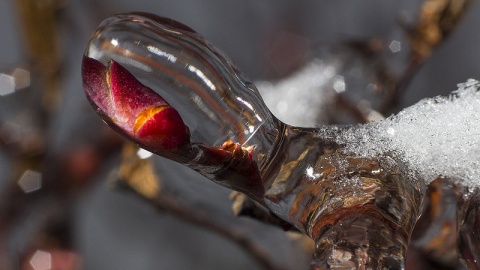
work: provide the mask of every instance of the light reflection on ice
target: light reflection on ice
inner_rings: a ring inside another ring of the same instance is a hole
[[[146,159],[151,157],[152,155],[153,157],[153,153],[150,152],[144,149],[140,148],[139,149],[137,152],[138,157],[142,159]]]

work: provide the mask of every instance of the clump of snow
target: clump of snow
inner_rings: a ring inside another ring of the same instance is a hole
[[[336,139],[337,143],[346,145],[345,151],[362,156],[376,156],[389,153],[399,157],[422,176],[427,184],[434,180],[439,176],[454,179],[460,179],[466,187],[480,187],[480,82],[469,78],[467,82],[458,85],[459,89],[453,92],[447,97],[437,97],[423,100],[393,116],[379,122],[374,122],[344,130]]]
[[[295,126],[312,127],[317,125],[326,121],[324,110],[331,101],[334,95],[331,85],[339,81],[343,81],[343,79],[336,75],[336,68],[332,65],[319,60],[315,60],[290,76],[277,82],[259,81],[255,83],[266,104],[275,116],[284,122]]]

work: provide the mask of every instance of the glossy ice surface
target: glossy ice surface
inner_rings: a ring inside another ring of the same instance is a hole
[[[373,131],[366,127],[342,128],[338,127],[300,128],[287,125],[276,119],[267,108],[255,87],[221,52],[193,30],[177,22],[149,14],[142,13],[117,15],[105,20],[93,35],[86,50],[83,65],[83,78],[87,97],[97,111],[114,130],[148,150],[186,165],[221,185],[243,192],[316,241],[316,250],[312,265],[312,269],[383,269],[404,269],[405,252],[414,226],[421,213],[426,181],[402,152],[385,150],[372,153],[359,150],[371,146]]]

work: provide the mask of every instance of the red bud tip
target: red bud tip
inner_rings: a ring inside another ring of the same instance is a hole
[[[188,142],[189,142],[189,131],[177,111],[172,106],[166,105],[168,106],[150,107],[141,112],[137,117],[134,127],[134,136],[135,140],[148,147],[154,149],[172,149]]]

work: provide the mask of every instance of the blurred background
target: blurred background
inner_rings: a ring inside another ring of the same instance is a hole
[[[469,78],[480,79],[480,32],[479,1],[413,0],[318,1],[299,4],[292,1],[246,1],[48,0],[0,0],[0,269],[260,269],[308,269],[313,243],[294,233],[286,233],[280,226],[249,217],[249,204],[235,200],[244,216],[236,217],[233,212],[230,191],[213,184],[187,169],[124,144],[123,140],[109,130],[91,108],[83,93],[80,69],[82,55],[90,35],[102,20],[113,14],[137,11],[149,12],[180,21],[197,31],[226,53],[258,86],[270,109],[281,119],[290,124],[305,126],[317,126],[325,124],[349,124],[379,120],[426,97],[448,94]],[[424,265],[436,264],[437,269],[460,269],[459,264],[440,262],[414,255],[408,269],[426,269]]]

